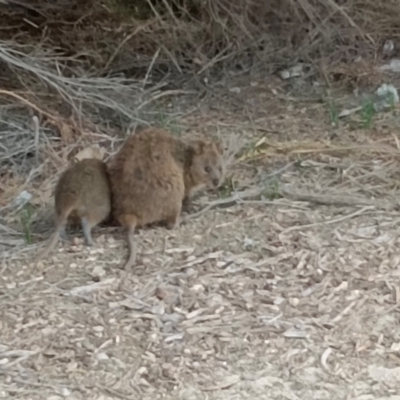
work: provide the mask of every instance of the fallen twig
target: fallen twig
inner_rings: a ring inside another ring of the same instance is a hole
[[[282,232],[281,233],[282,235],[292,231],[301,230],[306,228],[310,228],[326,224],[326,225],[341,222],[347,219],[350,219],[356,216],[363,214],[364,212],[369,210],[373,208],[374,207],[368,206],[356,211],[356,212],[343,216],[325,221],[310,224],[290,227]]]
[[[260,196],[264,190],[264,186],[259,188],[253,189],[236,193],[232,196],[224,199],[220,199],[210,203],[201,210],[193,214],[191,214],[182,219],[182,223],[183,222],[196,218],[215,207],[223,205],[242,203],[242,200],[247,199],[252,197],[256,197]],[[292,162],[275,171],[263,178],[263,181],[280,174],[292,166],[296,162]],[[262,200],[263,204],[274,204],[274,202]]]
[[[217,200],[210,203],[199,211],[193,214],[188,215],[184,218],[183,218],[182,222],[192,219],[196,218],[205,213],[214,207],[223,205],[232,204],[232,205],[240,202],[241,200],[253,197],[256,197],[260,195],[264,189],[262,187],[257,189],[249,190],[235,193],[233,196],[226,198]]]
[[[335,196],[330,193],[326,195],[320,194],[304,193],[291,191],[288,187],[283,187],[281,190],[281,195],[284,197],[291,198],[292,200],[301,201],[323,205],[344,207],[349,206],[370,206],[379,208],[387,210],[392,210],[397,208],[399,204],[385,202],[381,200],[379,202],[377,201],[365,198],[347,196],[342,194],[339,196]]]
[[[81,295],[88,294],[96,290],[102,289],[107,287],[113,283],[115,282],[115,278],[111,278],[103,281],[91,284],[84,286],[76,287],[74,288],[69,291],[71,295],[75,295],[79,296]]]

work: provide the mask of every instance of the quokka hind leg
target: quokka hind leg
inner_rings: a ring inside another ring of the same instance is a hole
[[[183,211],[189,214],[192,210],[192,199],[188,196],[184,198],[182,202],[182,211]]]
[[[172,215],[166,219],[166,225],[167,229],[171,230],[176,228],[179,226],[180,222],[181,211],[181,207],[180,205]]]
[[[67,221],[68,216],[74,207],[72,205],[71,208],[66,210],[60,215],[57,217],[56,226],[55,230],[46,246],[42,251],[38,253],[34,259],[34,264],[35,264],[43,258],[47,256],[53,249],[57,242],[61,234],[65,233],[65,225]]]
[[[129,272],[132,268],[136,261],[137,255],[137,244],[135,240],[135,231],[137,224],[137,216],[130,214],[123,216],[119,218],[120,223],[126,228],[127,232],[128,254],[128,259],[124,265],[124,269]]]
[[[69,216],[72,211],[75,208],[77,199],[75,197],[71,197],[66,204],[64,202],[64,206],[60,214],[56,215],[56,223],[55,230],[50,239],[48,243],[42,251],[38,253],[34,259],[34,265],[43,258],[47,256],[54,248],[60,236],[61,235],[65,235],[65,226],[67,222]]]
[[[59,234],[60,238],[65,242],[68,240],[66,230],[66,224],[64,224],[60,227]]]
[[[127,272],[128,271],[132,270],[132,268],[136,261],[137,255],[137,244],[135,240],[135,234],[134,236],[135,231],[135,227],[129,227],[128,230],[127,234],[128,248],[129,254],[127,262],[125,264],[124,268]]]
[[[91,235],[91,231],[93,226],[93,224],[89,222],[89,221],[86,217],[82,217],[81,221],[82,229],[84,234],[85,242],[86,246],[93,246],[94,243]]]

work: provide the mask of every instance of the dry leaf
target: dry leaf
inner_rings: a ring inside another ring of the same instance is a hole
[[[105,149],[97,145],[93,146],[87,147],[80,151],[74,158],[75,161],[80,161],[84,159],[93,158],[100,160],[103,160],[105,153]]]

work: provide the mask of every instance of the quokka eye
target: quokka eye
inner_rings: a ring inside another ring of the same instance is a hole
[[[208,166],[207,166],[204,168],[206,173],[210,173],[211,172],[211,168]]]

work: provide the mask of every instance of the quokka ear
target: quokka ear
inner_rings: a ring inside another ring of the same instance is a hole
[[[218,142],[215,142],[215,146],[217,150],[220,154],[223,154],[224,153],[224,149],[222,143],[220,141],[216,141]]]
[[[214,136],[208,136],[206,140],[204,140],[204,147],[208,149],[209,150],[216,150],[218,153],[223,154],[224,150],[222,142],[219,140]]]
[[[200,140],[197,140],[190,143],[189,148],[195,155],[199,155],[203,154],[206,146],[206,144],[204,141]]]

